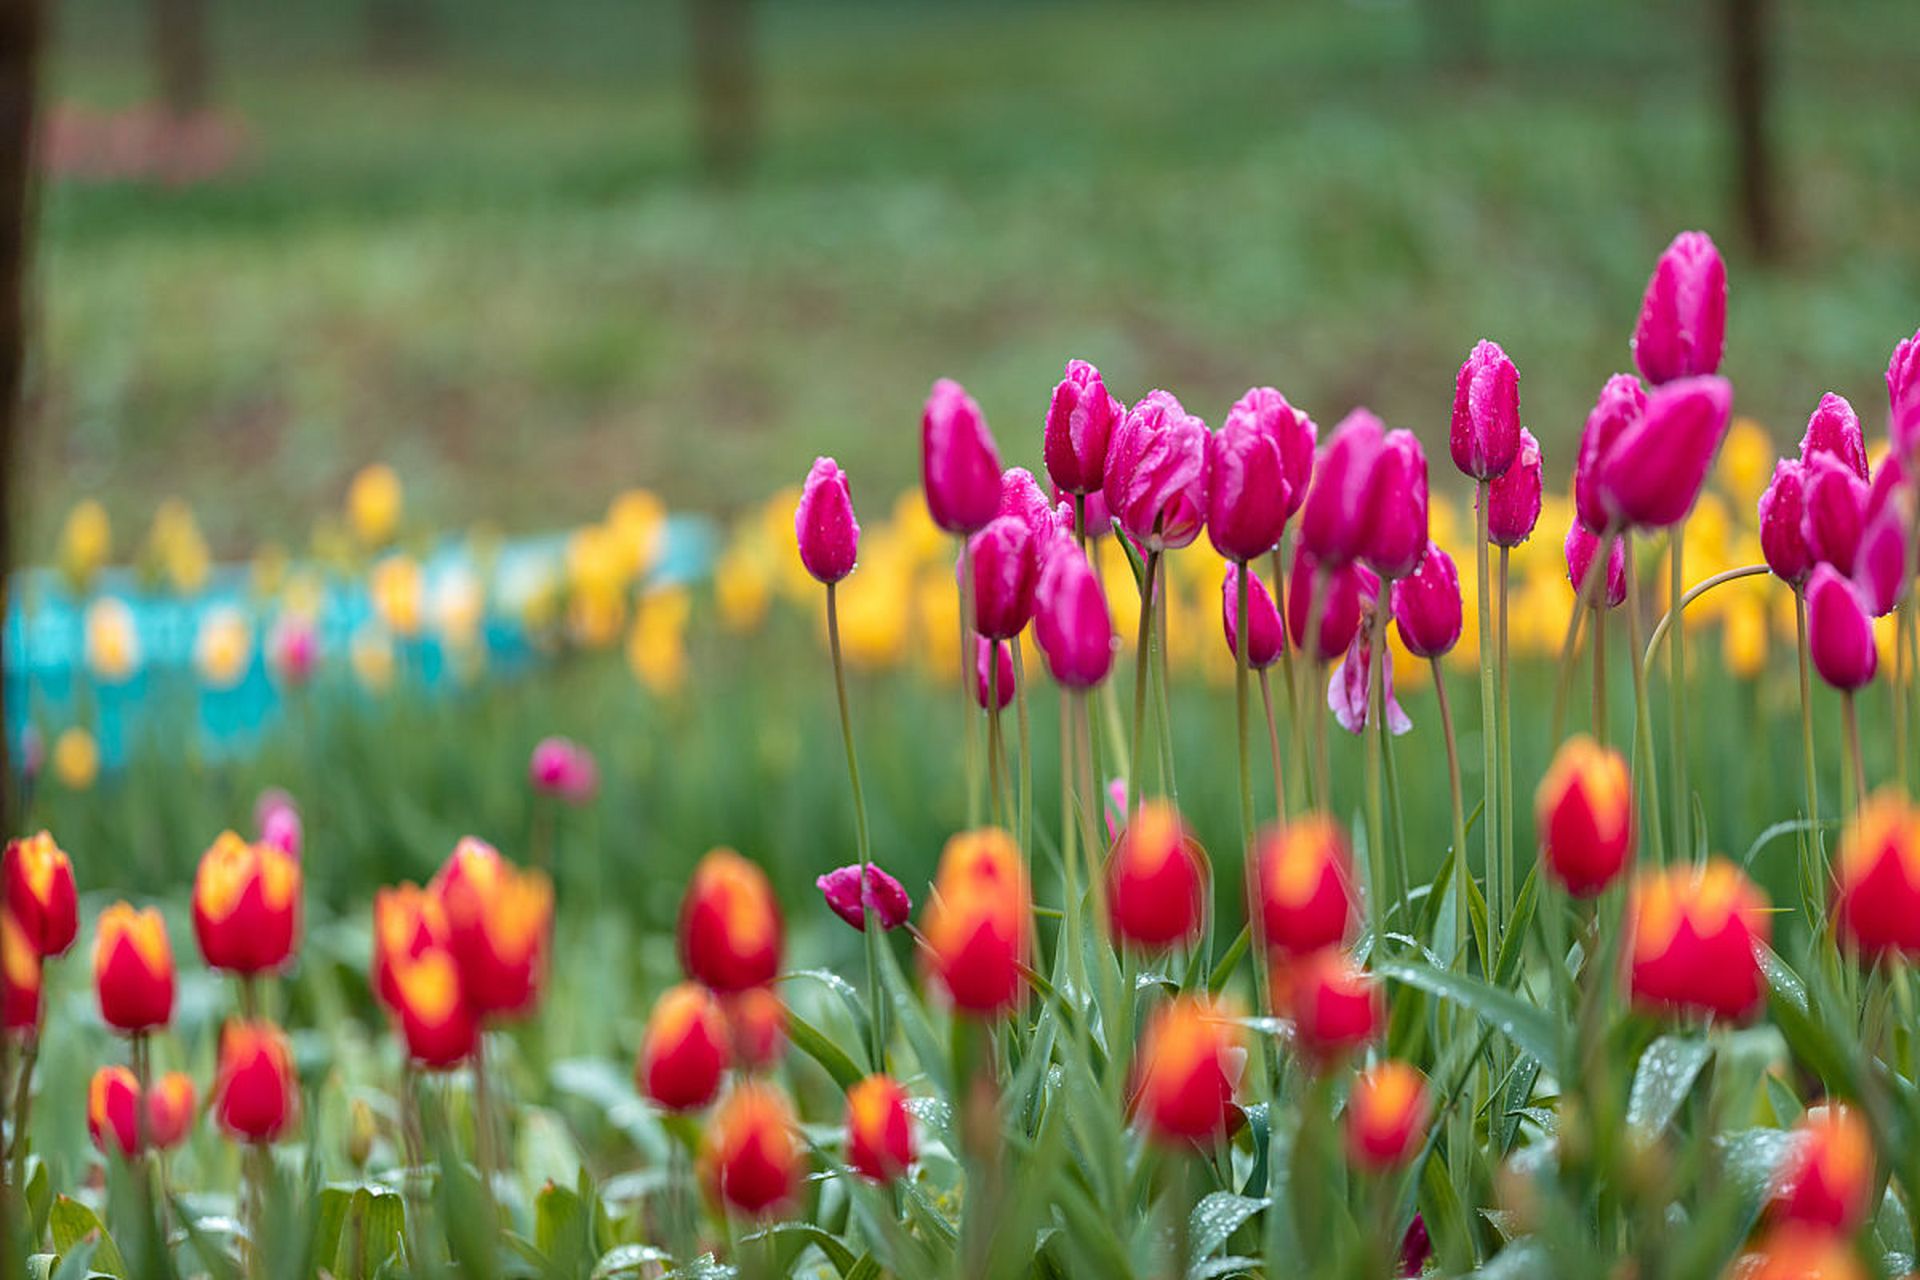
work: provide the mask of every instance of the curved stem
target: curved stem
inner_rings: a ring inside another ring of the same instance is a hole
[[[1674,784],[1672,819],[1673,840],[1676,852],[1684,856],[1690,847],[1690,788],[1688,778],[1687,743],[1686,661],[1684,625],[1674,625],[1669,646],[1670,753]],[[1669,549],[1669,601],[1677,623],[1684,622],[1680,612],[1684,607],[1684,544],[1686,521],[1682,519],[1671,528]]]
[[[869,902],[872,886],[870,835],[853,734],[838,619],[836,583],[826,585],[826,607],[830,649],[840,721],[855,814],[856,850],[861,866],[861,896],[873,1070],[884,1071],[884,1050],[887,1040],[884,1001],[880,991],[878,953],[879,935]]]
[[[1723,571],[1706,579],[1679,597],[1680,603],[1677,609],[1669,609],[1653,629],[1641,659],[1645,673],[1650,677],[1659,647],[1674,629],[1675,615],[1715,588],[1733,581],[1769,573],[1770,569],[1764,564],[1752,564]]]

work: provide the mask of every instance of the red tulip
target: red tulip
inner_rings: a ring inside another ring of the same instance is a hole
[[[1604,532],[1615,517],[1602,490],[1603,461],[1611,454],[1621,437],[1639,424],[1645,413],[1647,397],[1638,379],[1628,374],[1615,374],[1605,384],[1586,420],[1576,464],[1574,487],[1578,520],[1594,533]]]
[[[1815,558],[1804,531],[1807,468],[1797,460],[1782,459],[1777,464],[1771,481],[1759,500],[1758,511],[1762,553],[1771,571],[1788,584],[1799,587],[1811,572]]]
[[[1517,368],[1498,344],[1484,339],[1477,343],[1457,374],[1450,433],[1450,449],[1454,463],[1463,473],[1482,481],[1505,475],[1522,449]]]
[[[1833,922],[1835,931],[1870,959],[1890,952],[1905,956],[1920,956],[1920,818],[1897,790],[1889,789],[1876,794],[1843,829],[1833,862]]]
[[[1297,544],[1287,583],[1287,626],[1292,645],[1323,663],[1342,655],[1359,632],[1364,602],[1376,599],[1379,578],[1369,569],[1355,562],[1331,568],[1315,560],[1302,543]],[[1310,613],[1318,616],[1315,646],[1306,644]]]
[[[109,1144],[121,1157],[130,1159],[142,1149],[139,1127],[140,1093],[136,1077],[128,1067],[114,1065],[98,1068],[89,1082],[87,1113],[88,1132],[94,1146],[104,1154],[110,1154]]]
[[[152,1084],[146,1097],[147,1137],[154,1148],[164,1150],[176,1147],[185,1141],[193,1125],[197,1103],[197,1092],[191,1076],[175,1070],[159,1076]]]
[[[103,1020],[118,1031],[135,1034],[165,1025],[171,1018],[175,991],[175,967],[165,924],[158,910],[150,907],[138,911],[122,901],[103,911],[97,924],[94,957],[95,984]]]
[[[1204,422],[1187,412],[1172,394],[1156,389],[1131,408],[1113,435],[1105,467],[1103,488],[1108,508],[1124,530],[1142,548],[1155,552],[1187,546],[1196,538],[1207,515],[1207,455],[1209,434]]]
[[[1047,555],[1035,590],[1034,637],[1056,682],[1073,689],[1092,688],[1105,679],[1112,666],[1115,640],[1111,617],[1100,581],[1077,546],[1067,542],[1056,542]]]
[[[929,964],[958,1010],[980,1016],[993,1016],[1008,1010],[1019,997],[1029,929],[1030,900],[1019,852],[1010,835],[994,827],[959,833],[945,846],[923,930],[930,955]]]
[[[293,957],[299,930],[301,864],[278,846],[249,843],[230,830],[222,833],[201,859],[195,881],[192,916],[200,949],[210,967],[249,976],[279,969]]]
[[[1339,825],[1323,814],[1309,814],[1284,826],[1269,827],[1262,832],[1255,845],[1259,896],[1266,947],[1281,954],[1300,956],[1344,944],[1358,923],[1351,854]]]
[[[1700,1013],[1724,1019],[1741,1019],[1760,1007],[1767,990],[1757,951],[1768,940],[1770,928],[1765,895],[1733,864],[1718,856],[1703,865],[1685,864],[1644,871],[1636,878],[1630,900],[1630,989],[1635,1003],[1650,1009]]]
[[[1230,1011],[1196,996],[1180,995],[1154,1011],[1144,1031],[1137,1060],[1136,1106],[1151,1135],[1164,1142],[1208,1141],[1224,1135],[1228,1130],[1234,1084],[1245,1063],[1244,1038]]]
[[[1634,837],[1632,781],[1624,758],[1582,734],[1564,741],[1536,792],[1535,824],[1543,867],[1570,895],[1583,898],[1595,897],[1615,880],[1632,857]]]
[[[1285,648],[1285,633],[1278,609],[1258,575],[1249,568],[1247,572],[1248,594],[1247,612],[1249,637],[1248,666],[1257,669],[1267,668],[1278,660]],[[1240,565],[1228,563],[1222,589],[1222,616],[1224,633],[1229,652],[1238,657],[1239,649],[1238,629]]]
[[[936,382],[926,402],[922,418],[923,484],[929,512],[937,526],[951,533],[970,534],[984,527],[996,514],[1000,500],[1001,466],[998,452],[977,404],[957,382],[943,378]]]
[[[853,509],[847,475],[831,457],[817,457],[809,471],[795,513],[796,535],[802,564],[814,578],[827,585],[846,578],[855,568],[860,530]]]
[[[1086,361],[1075,359],[1067,363],[1063,380],[1054,388],[1045,422],[1043,453],[1046,469],[1053,483],[1067,493],[1086,494],[1100,490],[1104,483],[1104,470],[1111,435],[1126,413],[1123,403],[1109,393],[1098,369]]]
[[[1426,1078],[1410,1064],[1397,1060],[1387,1060],[1362,1073],[1354,1082],[1346,1112],[1346,1146],[1350,1162],[1357,1167],[1378,1172],[1403,1167],[1420,1151],[1427,1137],[1433,1106]]]
[[[1003,710],[1012,702],[1015,692],[1015,672],[1011,647],[1006,641],[990,640],[976,634],[973,638],[976,657],[973,686],[974,700],[983,710]]]
[[[1864,481],[1868,478],[1868,462],[1862,430],[1856,413],[1847,399],[1829,391],[1823,395],[1809,421],[1800,446],[1801,459],[1808,462],[1817,454],[1827,454],[1837,459]]]
[[[1892,353],[1885,377],[1890,407],[1889,432],[1893,453],[1904,460],[1912,461],[1920,447],[1920,330],[1898,343]]]
[[[1242,401],[1231,410],[1219,431],[1206,437],[1207,532],[1215,548],[1230,560],[1249,561],[1267,553],[1278,543],[1289,513],[1289,483],[1276,423]]]
[[[458,965],[463,999],[479,1015],[515,1016],[528,1012],[537,999],[544,979],[550,944],[553,904],[551,884],[543,873],[521,871],[501,857],[493,847],[472,836],[462,838],[429,887],[443,902],[452,954]]]
[[[8,842],[0,866],[0,905],[10,912],[32,947],[41,958],[65,954],[77,934],[77,899],[72,864],[48,832],[44,831]]]
[[[788,1026],[788,1011],[783,1001],[768,987],[756,987],[724,997],[722,1005],[730,1035],[733,1057],[742,1068],[749,1071],[766,1071],[775,1068],[785,1052]]]
[[[230,1021],[222,1031],[212,1107],[222,1128],[237,1140],[255,1143],[273,1143],[292,1126],[298,1111],[297,1082],[291,1052],[284,1033],[269,1021]]]
[[[914,1161],[916,1153],[914,1135],[904,1090],[886,1075],[871,1075],[854,1084],[848,1091],[845,1116],[847,1163],[858,1173],[875,1183],[886,1183],[902,1175]]]
[[[636,1071],[640,1090],[661,1106],[678,1112],[705,1107],[717,1094],[731,1058],[731,1037],[727,1019],[714,995],[695,983],[685,983],[664,992],[656,1002],[647,1025]]]
[[[481,1031],[476,1011],[470,1006],[463,989],[460,969],[450,949],[432,944],[414,953],[400,952],[391,956],[387,970],[394,994],[390,1002],[409,1059],[431,1070],[449,1070],[468,1059],[476,1049]]]
[[[1646,289],[1632,346],[1636,363],[1648,382],[1657,386],[1689,377],[1716,373],[1724,350],[1727,295],[1725,266],[1710,236],[1700,231],[1681,232],[1662,254]]]
[[[1736,1258],[1725,1273],[1729,1280],[1867,1280],[1868,1273],[1858,1259],[1851,1241],[1824,1229],[1790,1222],[1766,1230],[1748,1251]]]
[[[1774,1177],[1767,1214],[1775,1221],[1802,1224],[1845,1236],[1851,1234],[1866,1220],[1874,1198],[1876,1161],[1873,1144],[1866,1123],[1848,1106],[1832,1103],[1809,1108],[1794,1127],[1792,1147]]]
[[[1435,658],[1446,654],[1457,644],[1463,626],[1463,601],[1457,570],[1452,558],[1435,543],[1429,542],[1420,564],[1412,574],[1393,582],[1391,589],[1392,614],[1402,640],[1409,652],[1418,657]]]
[[[682,902],[678,924],[678,942],[683,967],[692,978],[723,994],[769,984],[778,976],[783,942],[783,922],[770,884],[761,868],[730,849],[720,848],[707,853],[695,869]]]
[[[981,636],[1004,640],[1017,636],[1033,615],[1039,567],[1039,551],[1029,526],[1017,516],[998,516],[969,540],[967,563],[971,575],[972,629]]]
[[[1283,958],[1274,966],[1271,989],[1276,1010],[1292,1020],[1298,1049],[1310,1064],[1323,1069],[1376,1038],[1385,1025],[1384,1001],[1378,981],[1358,968],[1344,951],[1330,947],[1295,958]]]
[[[786,1097],[771,1085],[748,1080],[736,1086],[720,1105],[703,1132],[701,1175],[710,1195],[722,1205],[754,1216],[770,1213],[790,1201],[797,1191],[803,1162],[794,1134],[796,1123]]]
[[[1808,612],[1808,643],[1814,667],[1828,684],[1842,690],[1858,689],[1872,682],[1877,671],[1878,655],[1869,614],[1858,590],[1830,565],[1822,563],[1813,571],[1806,589]]]
[[[1868,482],[1831,454],[1821,453],[1804,463],[1804,503],[1801,533],[1815,561],[1830,564],[1843,575],[1850,575],[1856,562],[1870,492]]]
[[[43,960],[9,908],[0,908],[0,1032],[36,1032],[40,1023],[43,981]]]
[[[1490,539],[1493,544],[1509,548],[1521,545],[1529,538],[1540,515],[1542,504],[1542,459],[1539,444],[1530,431],[1521,429],[1520,446],[1513,465],[1490,484],[1488,506]]]
[[[390,1010],[398,1012],[402,1002],[394,971],[396,964],[403,959],[416,959],[429,950],[451,951],[451,934],[443,904],[437,895],[408,882],[394,888],[379,889],[374,901],[372,984],[376,995]]]
[[[1598,553],[1601,536],[1576,519],[1570,527],[1564,546],[1569,581],[1577,594],[1591,568],[1593,557]],[[1625,566],[1625,538],[1615,537],[1612,543],[1605,572],[1606,581],[1595,588],[1595,601],[1603,597],[1607,608],[1616,608],[1626,599]]]
[[[1113,933],[1121,943],[1145,949],[1158,949],[1194,939],[1203,923],[1209,876],[1205,854],[1176,811],[1163,801],[1143,802],[1110,853],[1107,864],[1107,893]]]
[[[912,905],[910,897],[898,880],[876,865],[867,865],[865,881],[866,893],[862,894],[862,864],[855,863],[836,869],[817,878],[816,883],[831,910],[856,929],[863,931],[866,926],[863,908],[870,910],[882,929],[889,931],[899,928],[909,917]]]

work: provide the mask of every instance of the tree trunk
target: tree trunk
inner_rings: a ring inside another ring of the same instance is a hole
[[[739,179],[750,162],[758,128],[758,106],[754,59],[751,0],[688,0],[700,160],[708,177],[725,183]]]
[[[151,0],[150,10],[152,50],[155,61],[156,87],[161,104],[177,119],[191,116],[207,105],[211,72],[206,0]]]
[[[1771,83],[1768,62],[1772,17],[1771,0],[1721,0],[1727,103],[1733,153],[1734,191],[1740,226],[1751,250],[1761,260],[1774,260],[1781,249],[1775,158],[1768,116]]]

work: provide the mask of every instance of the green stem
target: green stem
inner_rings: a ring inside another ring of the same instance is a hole
[[[879,977],[879,930],[870,905],[872,873],[870,834],[853,733],[838,619],[836,583],[826,584],[826,608],[830,649],[840,722],[855,814],[857,854],[861,864],[860,888],[871,1039],[871,1061],[876,1072],[884,1072],[887,1031]]]
[[[1819,845],[1819,802],[1812,711],[1807,609],[1805,595],[1796,588],[1795,597],[1796,633],[1805,784],[1809,821],[1812,829],[1807,843],[1817,849]],[[1816,883],[1825,884],[1824,869],[1822,876]]]
[[[1157,610],[1154,621],[1154,664],[1153,675],[1159,731],[1160,758],[1166,798],[1178,808],[1178,794],[1170,703],[1170,671],[1168,666],[1167,639],[1171,608]]]
[[[40,1042],[38,1026],[25,1032],[19,1064],[12,1113],[13,1127],[10,1150],[10,1185],[15,1189],[23,1188],[33,1098],[31,1084]]]
[[[960,712],[964,738],[964,756],[967,781],[967,819],[969,828],[979,826],[982,811],[980,761],[977,721],[973,713],[973,683],[975,679],[971,621],[973,610],[973,589],[970,539],[963,533],[960,537],[959,586],[960,608],[958,628]]]
[[[1152,621],[1160,553],[1150,549],[1146,556],[1141,592],[1140,616],[1136,644],[1136,660],[1133,720],[1129,764],[1128,826],[1138,810],[1142,792],[1141,764],[1147,691],[1151,667]]]
[[[1604,581],[1615,540],[1620,535],[1611,527],[1597,538],[1594,554],[1581,580],[1577,585],[1574,608],[1570,613],[1560,658],[1560,675],[1557,685],[1551,720],[1550,742],[1556,746],[1563,739],[1568,700],[1572,681],[1572,667],[1577,651],[1581,623],[1588,606],[1594,605],[1598,624],[1600,606],[1596,595]]]
[[[1606,608],[1602,603],[1591,606],[1593,617],[1593,691],[1591,717],[1594,737],[1600,745],[1605,746],[1608,740],[1607,711],[1606,646]]]
[[[1258,674],[1270,752],[1275,812],[1283,818],[1294,810],[1286,790],[1283,772],[1281,750],[1268,669],[1262,667]]]
[[[1252,857],[1255,823],[1251,765],[1249,686],[1249,652],[1250,567],[1243,558],[1237,564],[1236,645],[1236,683],[1237,743],[1243,851],[1248,862]]]
[[[1476,499],[1477,531],[1478,660],[1480,668],[1484,803],[1482,809],[1485,873],[1488,885],[1489,945],[1497,956],[1505,921],[1505,890],[1500,880],[1497,733],[1497,700],[1495,684],[1496,639],[1492,616],[1489,511],[1490,482],[1480,480]]]
[[[1642,812],[1651,817],[1641,824],[1649,837],[1656,865],[1666,863],[1665,829],[1660,820],[1658,772],[1653,756],[1651,720],[1647,687],[1647,671],[1638,656],[1641,652],[1636,558],[1630,535],[1625,535],[1628,539],[1624,560],[1627,592],[1625,604],[1629,634],[1630,668],[1633,680],[1636,710],[1636,748],[1634,770],[1636,781],[1644,784],[1647,799]]]
[[[1017,637],[1008,642],[1013,664],[1016,725],[1020,755],[1020,772],[1018,786],[1018,818],[1022,853],[1028,864],[1029,885],[1031,882],[1032,814],[1032,776],[1031,729],[1021,642]],[[994,666],[997,673],[998,665],[996,652]]]
[[[1459,755],[1450,704],[1446,691],[1443,662],[1439,656],[1433,656],[1430,662],[1447,759],[1451,810],[1451,848],[1454,866],[1456,950],[1454,956],[1442,957],[1464,972],[1469,930],[1468,900],[1469,896],[1469,873],[1465,852],[1464,809]],[[1483,956],[1483,963],[1490,976],[1492,967],[1490,959]]]
[[[1670,752],[1674,783],[1672,830],[1675,851],[1683,857],[1692,846],[1690,838],[1690,789],[1688,779],[1685,633],[1683,619],[1676,617],[1669,646]],[[1669,567],[1669,600],[1677,616],[1684,605],[1684,543],[1686,524],[1684,519],[1673,526],[1670,536]]]
[[[1842,691],[1843,720],[1850,765],[1855,815],[1864,807],[1867,791],[1864,769],[1864,763],[1858,719],[1855,690],[1850,689]]]
[[[1515,894],[1516,874],[1514,850],[1514,797],[1511,730],[1511,678],[1509,634],[1509,569],[1510,549],[1502,544],[1498,560],[1498,722],[1501,777],[1500,792],[1502,809],[1500,828],[1501,858],[1501,880],[1504,894]],[[1510,910],[1512,902],[1502,904]]]
[[[1387,733],[1384,685],[1384,621],[1390,610],[1388,580],[1382,577],[1370,624],[1366,730],[1370,730],[1372,740],[1366,753],[1366,812],[1375,948],[1385,953],[1390,892],[1387,871],[1385,825],[1383,815],[1383,780],[1384,739]]]
[[[1708,578],[1678,597],[1679,605],[1662,616],[1650,636],[1645,653],[1640,658],[1650,679],[1660,644],[1671,635],[1678,644],[1681,629],[1677,622],[1679,615],[1701,597],[1720,586],[1740,579],[1768,574],[1771,570],[1764,564],[1753,564],[1723,571]]]
[[[1316,731],[1324,730],[1324,708],[1313,696],[1320,668],[1318,632],[1325,603],[1328,571],[1316,565],[1308,593],[1308,605],[1303,632],[1303,650],[1297,671],[1289,667],[1290,685],[1299,680],[1314,682],[1305,690],[1295,689],[1292,694],[1295,758],[1308,775],[1305,787],[1309,807],[1325,810],[1331,806],[1323,752],[1316,755],[1317,768],[1308,767],[1308,726],[1311,721]]]

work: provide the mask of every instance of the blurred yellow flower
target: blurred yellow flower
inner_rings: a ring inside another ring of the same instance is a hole
[[[1723,658],[1729,671],[1740,678],[1755,678],[1766,670],[1769,648],[1769,617],[1765,601],[1742,593],[1736,596],[1724,611],[1722,643]]]
[[[374,565],[369,578],[369,592],[375,613],[391,632],[403,637],[411,637],[419,632],[423,616],[422,595],[423,591],[422,574],[418,563],[410,556],[396,553],[385,557]]]
[[[123,683],[139,670],[142,662],[142,648],[133,614],[129,606],[117,597],[100,597],[87,606],[84,623],[86,663],[95,676],[110,683]]]
[[[458,648],[471,648],[479,637],[480,627],[485,615],[485,590],[478,575],[466,565],[454,565],[439,573],[431,587],[429,610],[433,625],[447,643]]]
[[[175,591],[181,594],[193,594],[203,588],[210,572],[211,558],[207,545],[190,507],[179,499],[169,498],[157,507],[146,547],[152,563]]]
[[[367,623],[356,630],[349,643],[349,662],[355,677],[364,688],[375,693],[385,692],[391,685],[395,667],[395,655],[392,637],[386,629],[377,623]]]
[[[651,594],[642,600],[627,641],[626,655],[630,668],[643,686],[656,695],[667,696],[677,692],[685,682],[687,658],[684,636],[690,612],[690,602],[684,589],[673,587]]]
[[[575,644],[587,649],[600,649],[612,645],[619,637],[626,618],[625,598],[622,594],[601,592],[581,592],[573,595],[568,602],[567,625],[569,636]]]
[[[629,579],[646,575],[656,563],[664,542],[666,511],[658,497],[646,489],[636,488],[628,490],[617,496],[609,507],[607,523],[622,559],[625,575]]]
[[[1752,419],[1740,417],[1733,421],[1724,440],[1716,467],[1716,478],[1726,493],[1744,507],[1756,503],[1771,477],[1777,456],[1775,448],[1764,428]]]
[[[61,785],[69,790],[82,791],[90,788],[96,780],[99,767],[99,750],[94,738],[86,729],[75,726],[65,729],[55,740],[51,762],[54,775]]]
[[[66,517],[59,539],[58,562],[63,573],[77,590],[86,590],[111,556],[111,525],[104,507],[97,500],[85,499],[75,505]]]
[[[346,502],[347,522],[355,538],[364,548],[375,549],[385,546],[397,534],[404,507],[404,491],[397,473],[385,463],[377,463],[365,467],[354,476],[349,486]]]
[[[251,664],[253,652],[253,629],[247,614],[235,606],[221,605],[208,610],[202,618],[195,640],[195,662],[204,682],[214,689],[230,689],[241,681]]]
[[[771,577],[762,557],[737,544],[727,550],[716,565],[714,578],[715,598],[722,625],[732,633],[748,633],[760,628],[768,611],[771,597]]]

